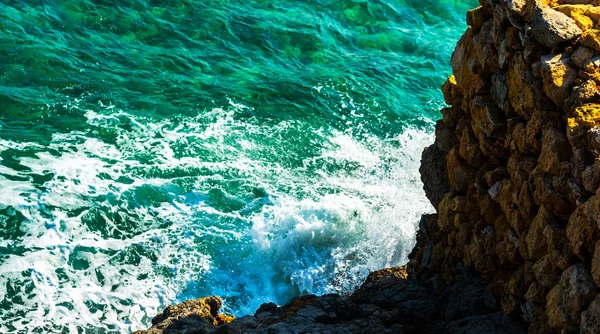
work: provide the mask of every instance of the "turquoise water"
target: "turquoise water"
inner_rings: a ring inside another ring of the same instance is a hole
[[[371,270],[405,263],[413,243],[419,215],[433,210],[424,196],[417,172],[421,150],[432,141],[432,125],[443,102],[439,87],[450,73],[449,57],[464,28],[464,11],[475,6],[477,1],[440,0],[428,1],[323,0],[319,1],[238,0],[133,1],[9,0],[0,3],[0,332],[45,333],[49,332],[84,333],[126,332],[148,326],[153,315],[170,303],[213,294],[225,299],[225,311],[239,316],[252,313],[262,302],[284,303],[295,295],[352,291]]]

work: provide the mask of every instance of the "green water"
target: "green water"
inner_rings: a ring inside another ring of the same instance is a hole
[[[419,215],[433,210],[424,196],[417,171],[421,150],[432,141],[432,125],[444,103],[438,88],[450,73],[449,57],[464,28],[464,13],[478,3],[474,0],[394,1],[357,0],[287,1],[267,0],[145,1],[4,0],[0,6],[0,332],[43,333],[89,333],[126,332],[148,326],[153,315],[170,303],[213,294],[225,299],[225,311],[239,315],[251,314],[262,302],[284,303],[296,295],[350,292],[372,270],[405,263],[413,243]]]

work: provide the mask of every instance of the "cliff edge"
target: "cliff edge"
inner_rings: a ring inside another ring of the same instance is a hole
[[[530,333],[600,333],[600,232],[599,155],[600,149],[600,29],[600,9],[596,1],[515,0],[511,1],[482,1],[481,6],[467,13],[469,27],[458,43],[451,60],[454,75],[449,78],[442,88],[448,108],[442,109],[443,119],[436,124],[436,144],[424,151],[424,160],[437,162],[423,165],[421,171],[426,190],[438,213],[424,218],[410,264],[410,275],[440,290],[472,275],[487,279],[505,314],[524,321]],[[441,196],[439,189],[451,188]],[[440,175],[440,165],[448,172]]]
[[[466,333],[600,333],[600,135],[600,3],[589,0],[481,0],[479,7],[467,13],[468,28],[458,43],[451,59],[453,74],[442,87],[448,108],[442,110],[443,119],[437,122],[435,143],[424,150],[421,171],[425,192],[438,213],[423,217],[408,267],[386,269],[371,274],[363,286],[349,296],[328,295],[299,297],[280,307],[273,304],[263,304],[255,315],[236,319],[218,314],[220,299],[211,297],[172,306],[156,317],[147,333],[213,332],[226,333],[310,333],[314,332],[333,333],[428,333],[433,332]]]

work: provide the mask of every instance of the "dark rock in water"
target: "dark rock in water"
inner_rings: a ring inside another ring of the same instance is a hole
[[[454,286],[444,298],[436,296],[432,289],[416,281],[406,278],[406,267],[396,267],[373,272],[363,286],[348,296],[332,295],[299,297],[280,307],[272,303],[263,304],[253,316],[246,316],[229,322],[230,317],[217,314],[220,300],[214,297],[200,299],[169,307],[153,321],[154,326],[146,331],[137,331],[138,334],[153,333],[345,333],[521,333],[520,325],[499,311],[495,299],[485,284],[479,281],[463,282],[459,285]]]

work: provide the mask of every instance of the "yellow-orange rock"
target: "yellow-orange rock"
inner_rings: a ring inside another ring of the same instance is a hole
[[[578,107],[574,110],[574,119],[569,121],[569,126],[571,129],[575,129],[577,124],[583,126],[590,128],[596,126],[600,120],[600,104],[594,104],[586,104],[582,106]]]
[[[558,106],[562,106],[567,98],[578,75],[578,71],[569,65],[570,56],[567,53],[544,56],[541,58],[543,82],[544,84],[544,90],[550,99]]]
[[[585,31],[585,30],[592,29],[596,23],[600,20],[600,8],[596,6],[579,4],[577,5],[560,5],[553,8],[554,9],[565,14],[570,17],[574,20],[578,27]]]
[[[581,35],[579,40],[581,44],[582,44],[595,50],[596,51],[600,51],[600,30],[592,29],[588,30],[587,30]]]

